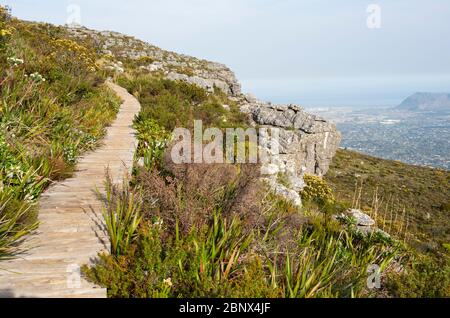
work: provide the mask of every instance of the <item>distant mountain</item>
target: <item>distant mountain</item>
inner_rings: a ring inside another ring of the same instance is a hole
[[[416,93],[404,100],[400,105],[396,107],[397,109],[415,111],[450,111],[450,94],[444,93]]]

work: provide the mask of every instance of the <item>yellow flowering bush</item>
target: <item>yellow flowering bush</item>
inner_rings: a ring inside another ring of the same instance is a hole
[[[0,30],[0,36],[3,37],[7,37],[12,35],[14,30],[14,28],[12,27],[6,26],[8,27],[4,27],[6,28]]]
[[[96,61],[95,54],[85,47],[69,39],[58,39],[51,42],[57,50],[59,54],[70,54],[70,58],[80,62],[86,66],[89,71],[93,71],[97,70],[95,59]],[[50,56],[56,57],[56,53],[54,53]]]
[[[304,178],[306,185],[301,194],[303,200],[308,201],[314,201],[321,204],[334,203],[335,199],[332,190],[323,179],[317,176],[313,175],[305,175]]]
[[[13,27],[7,24],[8,10],[7,12],[6,8],[0,6],[0,53],[5,50],[7,42],[12,35],[15,30]]]

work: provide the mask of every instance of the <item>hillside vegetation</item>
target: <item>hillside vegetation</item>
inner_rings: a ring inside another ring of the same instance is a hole
[[[374,293],[366,288],[367,267],[375,263],[386,269],[401,255],[403,248],[401,244],[373,236],[365,238],[341,227],[337,223],[319,215],[307,218],[307,213],[271,193],[259,180],[259,166],[219,164],[174,165],[165,154],[170,153],[170,144],[162,132],[169,131],[178,124],[191,127],[193,118],[204,118],[204,125],[246,125],[236,109],[224,110],[219,101],[234,105],[219,93],[209,94],[195,85],[164,80],[157,76],[134,74],[119,78],[119,82],[139,98],[143,109],[135,122],[140,142],[138,157],[144,156],[143,166],[137,166],[131,183],[118,187],[109,183],[108,201],[104,213],[112,243],[112,255],[102,255],[98,266],[85,269],[86,274],[94,281],[106,287],[111,297],[348,297],[368,296]],[[185,114],[169,120],[175,114]]]
[[[404,242],[409,251],[409,261],[404,263],[404,271],[388,273],[385,283],[390,294],[396,297],[450,297],[450,247],[449,240],[450,224],[449,220],[450,214],[450,171],[408,165],[400,162],[385,160],[346,150],[339,150],[326,177],[338,199],[344,205],[362,208],[376,220],[379,227]]]
[[[79,43],[69,40],[64,29],[49,25],[25,22],[10,17],[5,9],[0,6],[0,260],[18,252],[17,241],[30,231],[36,228],[35,217],[35,203],[43,191],[53,182],[67,177],[72,173],[78,155],[94,148],[103,135],[105,126],[112,122],[118,109],[120,102],[103,84],[105,77],[98,69],[96,64],[97,56],[93,50]]]
[[[307,186],[301,194],[305,205],[301,208],[274,194],[260,179],[260,166],[251,164],[175,165],[170,160],[172,128],[180,126],[191,128],[194,119],[202,119],[205,127],[244,127],[248,124],[237,103],[223,90],[202,88],[196,85],[167,79],[163,70],[148,71],[149,58],[134,54],[122,62],[115,60],[113,48],[107,55],[103,47],[111,33],[95,38],[91,31],[84,37],[74,37],[67,29],[13,19],[1,8],[0,15],[0,160],[0,259],[15,256],[20,240],[37,226],[35,204],[41,193],[54,181],[63,179],[72,173],[78,155],[95,148],[118,109],[119,101],[103,84],[108,75],[114,75],[114,80],[139,99],[142,109],[134,121],[139,142],[133,173],[122,185],[113,184],[106,176],[107,190],[103,212],[112,253],[100,255],[95,266],[84,266],[83,272],[89,280],[108,288],[109,297],[280,297],[303,298],[326,297],[450,297],[449,257],[445,249],[448,240],[448,172],[413,167],[343,151],[339,152],[325,181],[316,176],[306,176]],[[342,222],[334,217],[351,206],[365,208],[390,235],[376,232],[366,236],[356,231],[351,219]],[[370,289],[367,283],[368,272],[376,264],[382,273],[382,289]],[[173,66],[177,55],[150,48],[154,55]],[[177,63],[195,62],[203,68],[183,70],[188,73],[207,72],[201,61],[187,59]],[[125,41],[116,34],[117,51],[128,51]],[[433,253],[422,253],[425,249],[414,249],[427,243]],[[226,79],[230,77],[227,69],[215,65]],[[382,208],[388,197],[392,197],[385,214]],[[107,63],[113,63],[108,72],[101,69]],[[128,38],[127,43],[141,44]],[[358,179],[365,180],[355,187]]]
[[[374,195],[378,193],[379,209],[379,215],[385,222],[384,227],[393,231],[404,224],[408,223],[408,234],[407,241],[422,251],[443,249],[445,244],[450,242],[450,171],[409,165],[394,161],[385,160],[346,150],[339,150],[326,177],[339,199],[350,204],[355,203],[360,196],[358,205],[365,210],[374,210]]]

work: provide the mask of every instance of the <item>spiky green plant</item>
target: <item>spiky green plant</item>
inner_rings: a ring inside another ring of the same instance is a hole
[[[27,224],[25,220],[31,207],[29,204],[23,203],[19,204],[19,206],[14,206],[13,211],[10,211],[10,204],[14,199],[8,196],[4,193],[0,193],[0,261],[11,258],[21,251],[18,244],[23,238],[37,228],[38,222]]]
[[[196,274],[196,278],[199,283],[205,277],[212,277],[218,282],[231,276],[236,268],[237,262],[241,254],[245,252],[253,239],[252,235],[242,237],[241,227],[237,218],[232,219],[230,223],[221,216],[220,212],[216,211],[213,215],[211,225],[208,230],[206,237],[202,241],[194,240],[195,252],[197,256],[196,262],[198,262],[198,271]]]
[[[127,183],[127,179],[124,179],[122,189],[113,184],[111,179],[108,175],[106,183],[106,205],[103,209],[103,214],[106,226],[106,229],[110,239],[111,247],[111,254],[118,256],[125,253],[136,236],[139,225],[142,219],[141,210],[141,201],[138,193],[130,191]]]

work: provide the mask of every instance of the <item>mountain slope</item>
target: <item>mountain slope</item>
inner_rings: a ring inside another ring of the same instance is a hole
[[[409,165],[396,161],[385,160],[346,150],[339,150],[326,177],[327,181],[331,184],[337,196],[344,202],[351,203],[355,200],[355,192],[362,188],[361,197],[361,207],[370,210],[373,206],[373,197],[376,190],[383,201],[380,214],[385,214],[385,208],[388,203],[388,216],[383,215],[388,219],[387,227],[399,226],[404,216],[404,209],[406,209],[406,216],[409,221],[408,232],[410,242],[422,250],[430,249],[435,250],[442,249],[442,244],[450,242],[450,171]],[[358,190],[354,188],[358,182]],[[397,220],[394,219],[397,213]],[[388,222],[392,218],[392,222]]]
[[[404,100],[396,109],[402,110],[417,111],[450,111],[450,94],[442,93],[416,93]]]

